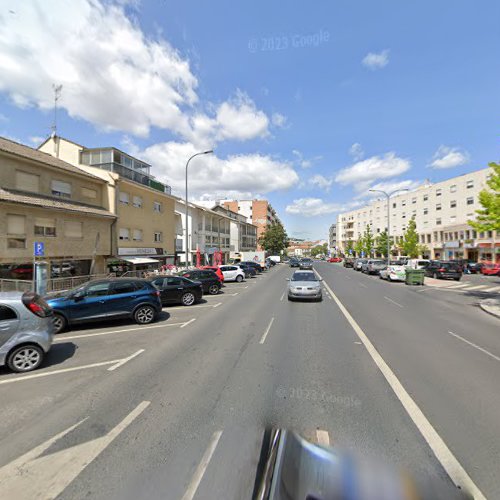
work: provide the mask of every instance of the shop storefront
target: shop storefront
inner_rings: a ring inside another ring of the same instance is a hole
[[[164,248],[154,247],[118,247],[118,256],[108,259],[107,266],[109,272],[113,272],[118,274],[122,274],[126,272],[141,271],[153,271],[160,268],[165,265],[175,264],[175,255],[164,253]]]

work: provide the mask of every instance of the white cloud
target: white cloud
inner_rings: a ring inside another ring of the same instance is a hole
[[[285,127],[287,124],[287,120],[286,116],[276,112],[272,114],[271,121],[274,126],[281,128]]]
[[[207,194],[211,198],[236,197],[240,196],[251,197],[261,194],[288,189],[294,186],[299,180],[297,173],[289,163],[279,161],[267,155],[255,154],[229,156],[226,160],[213,155],[206,155],[195,158],[189,165],[189,190],[192,196],[200,198]],[[154,165],[154,173],[163,181],[171,185],[176,193],[180,195],[184,194],[185,170],[186,159],[196,152],[195,146],[190,143],[167,142],[156,144],[147,148],[140,153],[140,157]]]
[[[333,183],[333,179],[324,177],[324,176],[320,174],[315,174],[317,175],[312,176],[308,181],[310,185],[316,187],[320,189],[324,189],[325,191],[329,191],[330,188]]]
[[[310,168],[312,167],[314,163],[322,159],[322,156],[317,156],[307,159],[304,157],[302,153],[298,150],[292,150],[292,154],[296,157],[296,162],[301,168],[306,169]]]
[[[419,180],[400,180],[402,181],[384,182],[376,183],[369,187],[369,189],[379,190],[384,191],[388,193],[392,193],[395,191],[404,189],[410,191],[415,189],[423,183]],[[373,197],[377,198],[383,196],[381,193],[371,192],[367,188],[367,190],[359,194],[356,198]]]
[[[465,151],[461,150],[460,148],[441,145],[433,156],[433,160],[429,166],[435,169],[444,169],[456,167],[465,164],[469,161],[469,154]]]
[[[411,166],[410,161],[396,156],[395,152],[389,152],[382,156],[374,156],[358,162],[348,167],[341,170],[335,177],[335,181],[343,185],[353,185],[355,191],[360,192],[364,191],[376,180],[394,177],[403,173],[409,170]]]
[[[352,202],[347,204],[333,203],[328,203],[319,198],[302,198],[293,200],[292,204],[288,205],[285,210],[289,214],[294,215],[298,215],[306,217],[312,217],[341,212],[361,205],[361,202]]]
[[[360,143],[356,143],[352,144],[349,150],[349,154],[352,156],[355,161],[357,161],[361,160],[364,156],[364,152],[362,147]]]
[[[362,63],[364,66],[372,70],[380,69],[386,66],[389,62],[389,50],[385,49],[379,53],[374,53],[370,52],[363,58]]]
[[[46,137],[36,136],[33,136],[29,137],[29,141],[34,145],[37,146],[41,144],[41,143],[45,141]]]

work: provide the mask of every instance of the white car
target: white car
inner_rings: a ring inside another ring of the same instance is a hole
[[[390,281],[405,281],[406,277],[406,266],[402,265],[393,265],[388,266],[387,268],[380,271],[379,276],[382,279],[386,279]]]
[[[241,282],[245,279],[245,273],[240,267],[232,265],[223,265],[219,267],[224,276],[224,282],[228,282],[232,281]]]

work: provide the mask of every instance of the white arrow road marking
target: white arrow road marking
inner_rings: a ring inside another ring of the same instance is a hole
[[[141,349],[126,358],[123,359],[114,365],[108,368],[108,371],[113,371],[120,367],[132,359],[144,352],[144,349]]]
[[[222,435],[222,431],[218,431],[213,434],[210,442],[208,447],[205,452],[200,463],[197,468],[185,493],[181,500],[192,500],[195,495],[197,490],[211,459],[214,452]]]
[[[85,419],[72,426],[0,469],[0,482],[2,490],[2,497],[20,500],[47,500],[56,498],[83,470],[90,463],[127,427],[141,414],[150,403],[149,401],[143,401],[116,426],[104,436],[87,442],[46,455],[41,456],[50,446],[80,425]]]

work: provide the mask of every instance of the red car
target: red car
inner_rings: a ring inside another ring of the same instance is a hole
[[[219,278],[219,279],[222,285],[224,281],[224,276],[222,272],[219,268],[220,267],[212,266],[201,266],[200,269],[206,269],[214,271]]]
[[[335,263],[342,262],[342,258],[340,257],[332,257],[328,259],[328,262],[333,263]]]
[[[500,276],[500,263],[484,263],[484,264],[481,269],[481,273],[484,275],[487,275]]]

